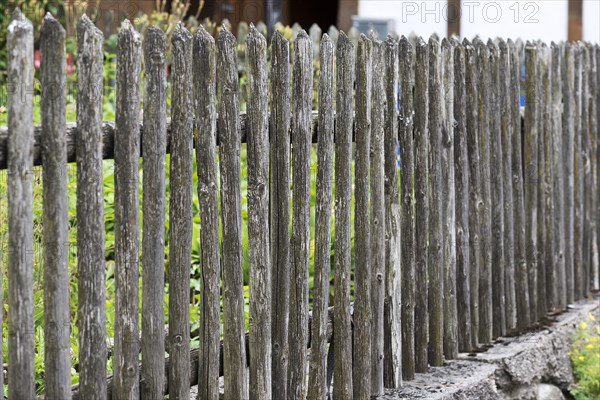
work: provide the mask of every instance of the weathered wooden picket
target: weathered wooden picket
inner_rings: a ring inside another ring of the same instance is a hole
[[[265,37],[251,25],[245,42],[249,113],[240,115],[237,40],[225,28],[214,38],[200,26],[193,36],[180,25],[172,36],[172,118],[167,122],[166,38],[160,29],[148,28],[143,40],[128,21],[123,23],[118,38],[116,122],[101,121],[103,69],[102,34],[85,15],[78,24],[77,125],[65,124],[65,30],[48,14],[41,37],[42,127],[33,127],[33,25],[16,11],[8,33],[10,95],[8,129],[0,130],[0,168],[8,169],[9,238],[8,249],[8,391],[12,399],[34,399],[32,168],[42,164],[44,187],[44,245],[45,395],[47,399],[164,399],[189,399],[190,385],[198,384],[198,399],[218,400],[223,375],[225,399],[324,399],[332,389],[336,399],[366,399],[447,361],[507,334],[530,328],[598,288],[600,137],[600,46],[592,44],[465,40],[388,38],[383,42],[376,37],[298,33],[292,45],[277,31],[268,45]],[[102,159],[115,158],[115,255],[116,303],[112,373],[106,373],[107,357]],[[71,387],[69,336],[67,162],[77,162],[79,385]],[[197,164],[202,276],[199,349],[190,350],[189,300],[194,146]],[[249,332],[245,329],[240,147],[248,144]],[[164,329],[166,176],[166,151],[170,155],[169,330]],[[312,143],[317,143],[315,222],[311,226],[311,164]],[[318,113],[313,111],[313,59],[319,60]],[[140,237],[139,157],[143,157],[143,233]],[[138,323],[138,284],[140,268],[142,285],[141,332]],[[309,297],[309,259],[314,250],[314,283]],[[142,58],[145,83],[140,95]],[[143,96],[143,126],[138,120]]]

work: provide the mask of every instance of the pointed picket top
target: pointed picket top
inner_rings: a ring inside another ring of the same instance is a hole
[[[388,33],[387,37],[386,35],[385,43],[387,47],[393,47],[398,41],[393,35],[392,33]]]
[[[43,22],[40,33],[43,36],[50,35],[58,33],[60,35],[66,35],[66,31],[57,19],[55,19],[53,15],[49,12],[47,12],[44,17]]]
[[[221,21],[221,25],[227,29],[227,30],[231,32],[232,30],[232,25],[230,21],[226,18],[225,18]]]
[[[423,48],[427,46],[427,44],[424,40],[423,37],[419,36],[416,41],[415,44],[415,48]]]
[[[339,36],[339,32],[337,28],[335,26],[331,25],[328,30],[327,33],[331,38],[335,45],[337,42]]]
[[[429,47],[433,48],[434,47],[438,50],[440,45],[439,40],[439,36],[435,34],[434,34],[430,36],[428,43]]]
[[[455,45],[456,41],[456,39],[454,38],[449,39],[444,37],[441,42],[441,47],[443,50],[447,50],[451,48]]]
[[[372,29],[370,29],[367,35],[368,38],[374,43],[380,42],[380,39],[376,31]]]
[[[193,37],[189,30],[188,30],[182,22],[178,22],[172,37],[172,43],[185,43],[190,41]],[[162,32],[162,29],[158,28],[161,32]]]
[[[440,40],[439,35],[437,33],[433,33],[430,37],[430,39],[435,39],[439,44]]]
[[[271,43],[275,45],[280,45],[281,43],[288,42],[288,46],[290,44],[280,31],[276,29],[272,34]]]
[[[252,22],[249,27],[248,35],[247,36],[246,40],[246,44],[253,42],[257,45],[261,47],[266,47],[267,43],[266,42],[266,37],[256,28]]]
[[[214,44],[215,40],[213,36],[209,33],[203,25],[199,25],[195,33],[195,41],[197,44],[206,43],[210,43]]]
[[[12,20],[8,27],[8,35],[25,35],[33,31],[33,26],[31,22],[21,11],[18,6],[14,11],[12,15]]]
[[[506,51],[508,48],[507,44],[505,40],[501,38],[498,38],[497,45],[499,50],[502,51]]]
[[[341,52],[352,51],[353,53],[354,49],[354,45],[344,31],[340,31],[338,37],[336,45],[337,51],[339,55],[340,53]]]

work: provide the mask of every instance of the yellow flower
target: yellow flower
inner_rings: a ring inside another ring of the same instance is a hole
[[[596,320],[593,314],[591,313],[589,313],[589,319],[592,321],[596,321]]]
[[[594,348],[595,347],[591,344],[589,344],[585,347],[589,350],[593,350]]]
[[[585,330],[589,327],[588,326],[585,322],[583,322],[580,324],[580,328],[584,330]]]
[[[585,361],[585,357],[583,356],[579,356],[579,360],[581,361]]]

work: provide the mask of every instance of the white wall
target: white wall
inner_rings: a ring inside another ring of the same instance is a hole
[[[461,35],[470,38],[478,34],[481,38],[496,37],[532,39],[540,39],[547,42],[566,40],[568,35],[568,0],[462,0]],[[383,19],[390,18],[394,19],[397,33],[407,35],[413,32],[426,38],[434,32],[441,36],[446,36],[448,11],[447,0],[359,0],[359,16]],[[584,0],[583,20],[585,40],[600,42],[600,0]]]

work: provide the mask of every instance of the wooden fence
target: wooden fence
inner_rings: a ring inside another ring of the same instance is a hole
[[[384,41],[362,35],[355,42],[342,33],[334,40],[326,34],[319,41],[318,113],[313,112],[313,41],[301,30],[292,45],[276,31],[268,47],[265,37],[251,26],[246,41],[248,112],[240,115],[236,39],[225,29],[214,39],[201,26],[193,36],[179,25],[173,36],[171,120],[167,121],[165,36],[160,29],[149,28],[143,41],[128,21],[122,25],[118,39],[116,120],[114,125],[102,123],[103,34],[84,16],[78,24],[77,126],[65,124],[65,30],[48,15],[41,32],[42,127],[34,128],[32,110],[34,65],[32,24],[16,12],[8,34],[10,94],[8,129],[0,132],[0,166],[8,169],[9,237],[8,272],[8,388],[11,399],[35,399],[34,372],[32,222],[32,167],[43,164],[44,200],[45,398],[116,399],[189,399],[190,384],[198,384],[199,399],[218,399],[223,375],[225,399],[324,399],[329,391],[327,371],[332,371],[335,399],[368,399],[464,352],[473,351],[501,336],[534,327],[598,287],[598,185],[600,46],[582,43],[546,45],[540,42],[428,40],[389,37]],[[107,377],[107,355],[102,159],[115,157],[115,258],[116,300],[112,373]],[[71,388],[68,275],[67,161],[77,165],[77,225],[79,386]],[[202,278],[199,350],[190,350],[189,300],[194,146],[197,162]],[[241,142],[248,146],[249,332],[245,328],[240,167]],[[165,152],[170,151],[170,196],[168,332],[164,331],[165,243]],[[316,217],[311,225],[311,154],[317,142]],[[139,155],[143,160],[143,233],[140,240]],[[143,129],[139,126],[142,58],[144,62]],[[309,296],[309,257],[314,250],[313,293]],[[139,270],[142,278],[141,334],[138,324]],[[519,104],[525,96],[524,115]]]

